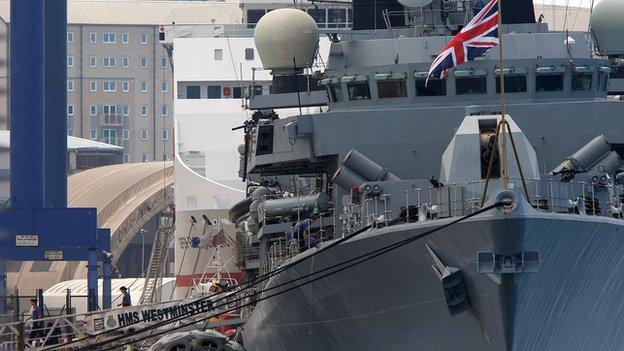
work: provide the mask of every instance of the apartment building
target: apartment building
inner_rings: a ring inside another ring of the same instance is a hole
[[[176,23],[241,23],[242,13],[235,2],[159,1],[68,0],[67,62],[67,92],[68,96],[67,117],[67,131],[69,135],[124,147],[123,159],[125,163],[169,160],[173,159],[173,69],[168,51],[158,42],[161,26]],[[9,1],[0,2],[0,129],[7,129],[11,119],[8,113],[8,29],[10,25],[10,12]]]

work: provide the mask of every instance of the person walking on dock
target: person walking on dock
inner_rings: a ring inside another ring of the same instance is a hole
[[[31,339],[35,339],[35,338],[43,336],[44,332],[44,326],[42,321],[39,320],[43,318],[43,311],[41,307],[37,303],[37,299],[32,299],[30,300],[32,307],[32,320]]]
[[[122,303],[117,306],[126,307],[132,306],[130,293],[129,293],[127,288],[124,286],[123,286],[119,289],[122,294]]]

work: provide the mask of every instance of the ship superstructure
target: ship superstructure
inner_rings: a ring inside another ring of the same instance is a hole
[[[246,350],[375,350],[380,348],[442,350],[616,350],[622,341],[616,321],[623,319],[615,287],[624,283],[619,276],[622,222],[622,148],[624,137],[621,121],[624,103],[608,95],[611,72],[620,65],[622,25],[613,24],[624,15],[609,1],[603,1],[591,20],[594,33],[548,31],[548,24],[536,21],[531,1],[503,1],[504,69],[500,67],[497,49],[452,70],[446,79],[426,81],[429,66],[442,47],[474,16],[476,1],[385,2],[375,9],[354,0],[354,31],[327,31],[332,42],[325,72],[305,75],[304,71],[317,46],[311,33],[318,30],[302,12],[271,11],[256,25],[255,39],[264,67],[273,71],[272,95],[252,96],[247,106],[256,111],[246,125],[240,171],[247,184],[247,198],[234,206],[229,216],[259,251],[260,275],[291,262],[302,262],[268,280],[265,290],[301,277],[424,233],[430,233],[387,254],[257,304],[243,330]],[[513,147],[501,148],[495,135],[501,116],[499,75],[505,75],[506,109]],[[322,112],[283,117],[280,108],[318,106]],[[357,235],[308,260],[308,256],[349,235]],[[450,223],[495,204],[493,209],[457,223]]]

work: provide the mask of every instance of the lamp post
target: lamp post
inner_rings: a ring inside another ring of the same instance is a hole
[[[144,278],[145,278],[145,235],[147,231],[146,229],[142,228],[140,231],[140,232],[142,236],[142,247],[141,254],[142,252],[141,258],[142,256],[141,265],[141,277]]]

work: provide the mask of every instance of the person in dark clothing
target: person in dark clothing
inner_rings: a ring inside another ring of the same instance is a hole
[[[39,320],[43,318],[43,311],[41,307],[37,303],[37,299],[31,299],[32,311],[32,325],[31,334],[30,336],[32,340],[38,337],[42,337],[44,333],[44,326],[42,321]]]
[[[59,344],[59,340],[62,334],[61,335],[61,330],[59,326],[54,327],[54,323],[52,322],[48,322],[47,327],[49,333],[51,329],[51,332],[47,342],[46,341],[46,345],[55,345]]]
[[[131,301],[131,297],[130,294],[125,286],[123,286],[119,289],[122,294],[122,303],[120,304],[117,305],[123,307],[128,307],[132,305]]]

